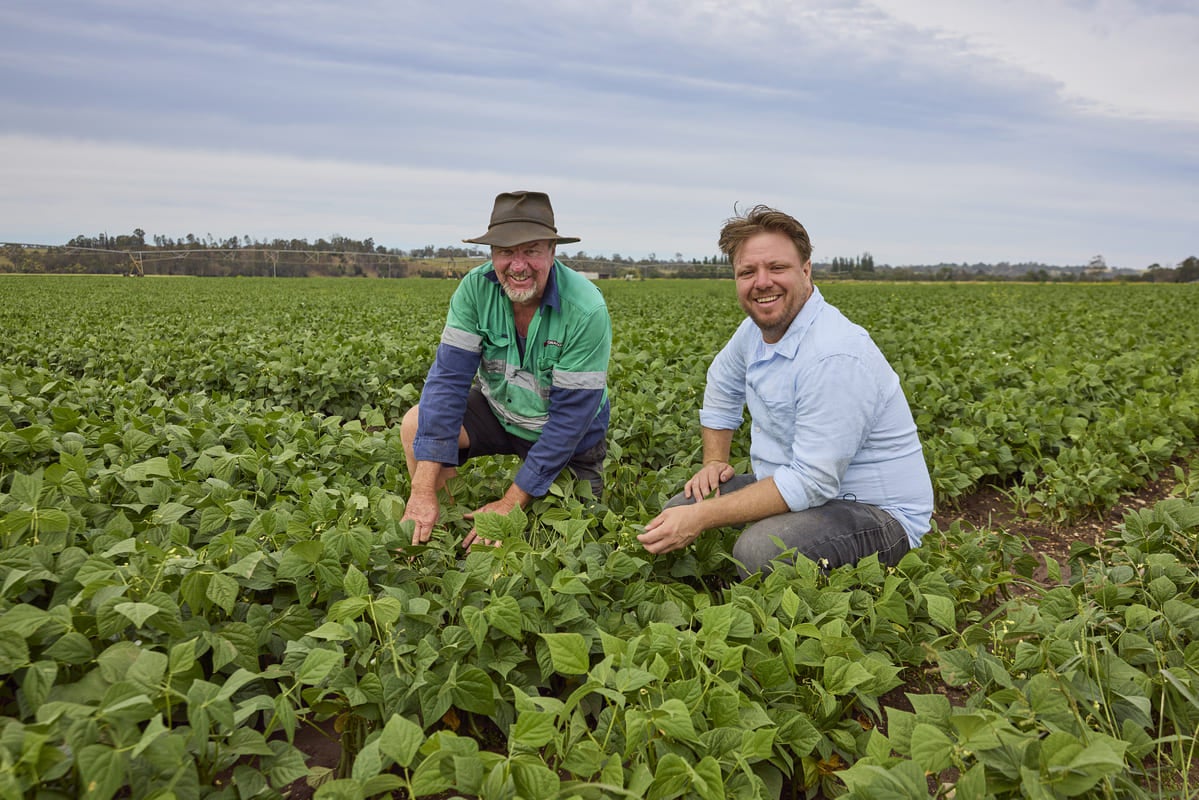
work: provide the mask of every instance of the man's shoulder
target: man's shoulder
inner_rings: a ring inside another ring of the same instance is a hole
[[[849,318],[833,305],[825,303],[804,341],[804,345],[810,358],[817,360],[835,356],[846,356],[872,363],[881,360],[885,363],[885,358],[867,329]]]

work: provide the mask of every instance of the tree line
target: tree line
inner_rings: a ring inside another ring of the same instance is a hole
[[[488,251],[476,246],[424,246],[406,250],[378,245],[371,236],[361,240],[334,234],[327,239],[256,239],[249,236],[215,237],[210,233],[200,237],[192,233],[176,238],[165,235],[148,236],[138,227],[128,234],[77,235],[64,245],[5,244],[0,250],[0,272],[90,274],[299,277],[346,276],[398,278],[407,277],[458,277],[488,257]],[[813,263],[814,271],[826,277],[865,280],[955,280],[1086,281],[1107,280],[1190,283],[1199,279],[1199,259],[1192,255],[1172,268],[1154,264],[1142,271],[1109,269],[1102,256],[1094,256],[1087,265],[1061,267],[1036,263],[944,264],[895,267],[877,263],[870,252]],[[730,277],[729,260],[725,255],[686,259],[679,253],[668,259],[651,252],[645,258],[594,255],[580,249],[572,254],[562,251],[559,257],[579,269],[612,278],[693,278],[722,279]]]

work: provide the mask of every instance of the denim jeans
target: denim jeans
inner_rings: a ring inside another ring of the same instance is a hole
[[[741,578],[760,571],[770,571],[769,562],[784,551],[794,549],[818,564],[825,571],[857,561],[876,552],[881,564],[894,566],[910,548],[908,537],[900,522],[877,506],[851,500],[833,499],[820,506],[764,518],[745,527],[732,549]],[[752,475],[738,475],[721,485],[721,494],[736,491],[755,482]],[[689,504],[695,501],[680,493],[667,502],[666,507]],[[777,537],[783,544],[782,551],[772,539]]]

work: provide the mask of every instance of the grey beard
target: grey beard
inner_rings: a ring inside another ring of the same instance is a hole
[[[502,287],[510,301],[517,303],[522,303],[530,301],[536,296],[537,288],[535,285],[530,287],[527,290],[521,291],[514,290],[505,282]]]

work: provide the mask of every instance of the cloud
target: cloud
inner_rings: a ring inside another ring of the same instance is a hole
[[[569,0],[549,6],[522,0],[437,4],[373,2],[268,4],[65,0],[52,6],[24,1],[0,7],[0,226],[0,237],[57,241],[102,230],[317,238],[334,232],[400,247],[447,244],[476,233],[496,192],[518,187],[547,189],[593,253],[712,255],[717,225],[740,203],[772,202],[806,219],[823,257],[871,251],[880,262],[1036,260],[1076,264],[1102,251],[1110,263],[1131,266],[1181,259],[1193,251],[1194,179],[1199,169],[1199,126],[1191,103],[1176,102],[1187,81],[1161,72],[1195,57],[1182,45],[1198,17],[1180,5],[1095,1],[1085,15],[1074,3],[1004,3],[1010,21],[984,3],[745,0],[738,2]],[[1120,55],[1101,67],[1091,64],[1106,35],[1080,25],[1083,18],[1122,30]],[[1110,73],[1134,63],[1154,90],[1128,94]]]
[[[981,0],[874,0],[874,4],[893,18],[928,34],[956,41],[967,52],[1040,77],[1056,85],[1062,99],[1085,111],[1114,116],[1199,123],[1199,110],[1194,101],[1199,71],[1199,14],[1193,5],[1179,2],[1137,2],[1133,0],[1100,0],[1046,3],[1041,0],[1012,0],[1000,4]]]

